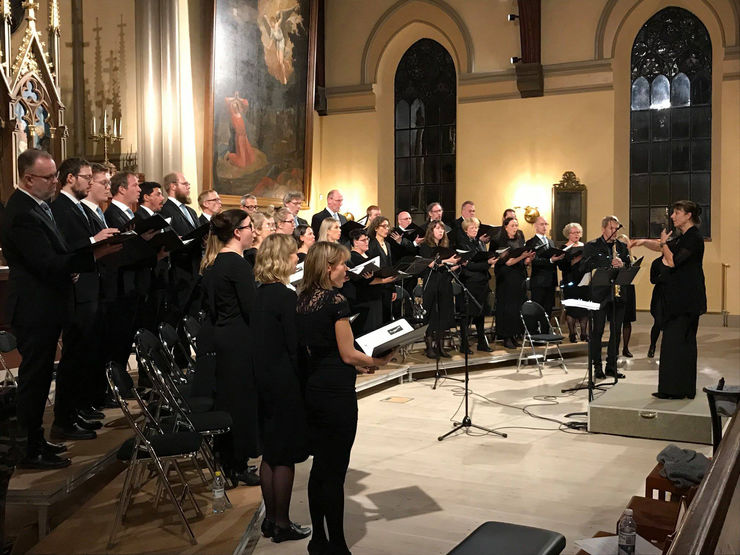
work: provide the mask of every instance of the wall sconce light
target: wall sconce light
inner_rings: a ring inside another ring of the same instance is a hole
[[[511,57],[510,59],[510,63],[512,64],[516,64],[522,61],[522,58],[520,57]]]
[[[532,224],[540,217],[540,213],[538,207],[526,206],[524,210],[524,218],[526,222]]]
[[[521,17],[517,14],[513,14],[511,13],[507,15],[507,21],[512,22],[520,18]]]

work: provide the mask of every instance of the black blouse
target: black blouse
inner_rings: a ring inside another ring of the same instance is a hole
[[[703,267],[704,241],[700,231],[693,226],[668,244],[673,254],[674,267],[662,266],[661,273],[665,280],[664,296],[666,312],[668,317],[683,314],[699,315],[705,313],[707,308],[705,282]]]

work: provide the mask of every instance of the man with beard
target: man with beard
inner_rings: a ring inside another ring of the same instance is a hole
[[[63,341],[62,354],[57,370],[54,421],[51,431],[52,438],[65,440],[92,439],[96,437],[95,430],[103,426],[94,420],[101,420],[105,415],[92,407],[92,399],[88,394],[87,384],[100,379],[103,368],[90,345],[90,339],[94,334],[99,309],[100,287],[100,274],[97,266],[93,271],[80,273],[74,284],[74,309],[69,320],[63,329]],[[59,177],[62,187],[51,208],[56,225],[70,248],[76,250],[110,237],[119,231],[113,227],[97,230],[81,202],[89,194],[93,177],[92,168],[88,162],[80,158],[69,158],[59,166]]]

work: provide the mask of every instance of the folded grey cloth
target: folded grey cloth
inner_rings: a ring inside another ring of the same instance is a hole
[[[694,450],[682,449],[675,445],[670,444],[658,454],[657,460],[663,464],[663,468],[659,474],[668,479],[680,488],[687,488],[691,486],[699,484],[711,464],[710,460],[702,454],[698,453]]]

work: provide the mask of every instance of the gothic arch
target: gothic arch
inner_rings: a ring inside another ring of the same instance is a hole
[[[605,59],[612,58],[616,55],[617,42],[622,31],[636,16],[635,12],[640,11],[639,18],[643,22],[668,4],[655,0],[647,2],[640,0],[608,0],[603,9],[597,27],[595,36],[594,53],[594,59]],[[717,42],[723,48],[740,45],[740,27],[738,23],[740,16],[737,3],[732,0],[701,0],[692,2],[687,0],[674,0],[669,4],[689,10],[702,20],[710,32],[713,42]],[[646,18],[642,12],[646,9],[650,10]]]
[[[457,12],[442,0],[399,0],[380,17],[371,31],[363,49],[361,73],[362,84],[376,83],[379,64],[388,45],[395,36],[405,28],[414,23],[420,23],[430,26],[443,35],[451,46],[451,54],[460,73],[471,73],[473,69],[473,42],[467,27]]]

